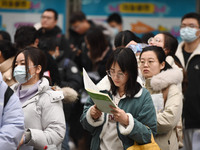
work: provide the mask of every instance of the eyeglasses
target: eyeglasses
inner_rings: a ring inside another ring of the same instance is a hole
[[[118,79],[123,79],[125,76],[125,74],[121,72],[114,73],[116,72],[112,70],[107,70],[106,72],[108,76],[112,78],[113,76],[114,78],[115,74]]]
[[[140,60],[140,66],[145,66],[146,62],[148,66],[150,66],[154,64],[154,63],[158,61],[153,60],[143,61],[145,60]]]
[[[156,38],[152,37],[148,39],[148,44],[155,43],[160,43],[161,41],[161,39],[160,38]]]
[[[187,25],[185,24],[181,24],[180,28],[190,27],[191,28],[200,28],[196,25],[192,24]]]

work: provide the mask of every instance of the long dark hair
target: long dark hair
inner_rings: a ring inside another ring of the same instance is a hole
[[[175,53],[177,49],[178,45],[178,41],[171,33],[167,32],[163,32],[159,33],[164,35],[164,48],[165,48],[170,51],[169,52],[167,55],[169,55],[173,57],[174,58],[175,57]]]
[[[40,65],[41,67],[42,68],[40,73],[39,76],[40,80],[43,76],[44,72],[46,68],[47,62],[46,57],[43,51],[37,48],[33,47],[29,47],[31,46],[27,47],[19,51],[16,55],[13,61],[12,68],[12,72],[14,71],[16,59],[19,54],[22,53],[24,54],[25,60],[26,76],[27,79],[28,77],[28,68],[29,64],[28,63],[28,59],[30,59],[33,63],[36,66]]]
[[[126,31],[122,31],[117,34],[115,38],[114,43],[115,47],[119,47],[121,46],[125,47],[129,42],[133,40],[134,41],[138,43],[141,43],[142,42],[140,38],[135,35],[134,33],[129,30],[124,30]]]
[[[111,55],[108,60],[106,66],[106,70],[109,70],[111,67],[113,63],[118,63],[119,66],[122,72],[127,72],[129,76],[127,83],[126,81],[125,90],[126,96],[132,98],[138,93],[141,88],[140,84],[137,82],[138,72],[138,67],[136,58],[134,54],[130,48],[126,48],[118,47]],[[110,77],[109,76],[109,80],[111,84],[111,90],[114,95],[116,95],[118,88],[114,83]]]
[[[92,28],[87,32],[85,37],[90,47],[89,51],[90,51],[92,61],[93,60],[94,60],[99,57],[101,57],[101,56],[108,46],[108,43],[104,34],[103,33],[102,29],[99,27],[94,27]]]

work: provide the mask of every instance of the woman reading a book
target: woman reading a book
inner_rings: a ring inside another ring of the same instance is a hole
[[[151,134],[156,135],[156,121],[157,123],[155,110],[150,94],[146,89],[141,87],[139,83],[136,81],[138,74],[138,70],[137,61],[134,54],[130,48],[117,48],[112,54],[109,58],[106,66],[107,72],[111,86],[110,90],[105,90],[101,92],[109,94],[114,103],[118,106],[116,107],[110,106],[112,109],[111,113],[107,113],[100,111],[94,103],[90,97],[85,104],[82,116],[81,117],[81,122],[84,128],[92,133],[91,150],[124,150],[133,145],[134,142],[141,144],[151,143]]]

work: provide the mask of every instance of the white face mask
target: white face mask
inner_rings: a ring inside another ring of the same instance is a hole
[[[112,31],[114,36],[115,36],[119,33],[119,29],[115,27],[112,27]]]
[[[20,66],[16,66],[14,69],[13,77],[14,76],[16,80],[16,81],[20,83],[21,84],[25,83],[31,79],[35,74],[31,75],[28,73],[28,77],[26,79],[26,70],[24,65],[18,65]],[[31,66],[34,67],[36,66]],[[30,66],[29,68],[31,68]]]
[[[196,35],[196,33],[198,30],[199,29],[188,27],[184,27],[186,28],[181,28],[180,31],[180,35],[183,41],[184,40],[186,42],[192,42],[198,38]]]

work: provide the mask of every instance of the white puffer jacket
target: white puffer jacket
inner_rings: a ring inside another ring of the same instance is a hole
[[[31,134],[31,139],[27,144],[22,146],[20,149],[25,150],[29,150],[36,149],[40,150],[45,148],[44,147],[47,145],[55,145],[59,150],[61,146],[61,142],[63,141],[65,134],[65,130],[66,126],[65,123],[65,119],[63,111],[62,100],[64,98],[63,93],[62,91],[55,91],[50,88],[48,80],[46,78],[42,78],[40,83],[38,87],[38,91],[33,97],[28,100],[24,102],[22,107],[24,112],[25,120],[25,126],[26,130],[30,130]],[[19,85],[20,84],[15,84],[13,89],[14,89],[15,93],[17,89]]]

